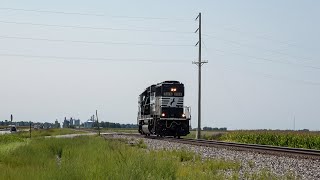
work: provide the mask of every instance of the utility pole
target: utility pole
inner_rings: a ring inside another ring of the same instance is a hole
[[[294,117],[294,132],[295,130],[295,115]]]
[[[197,30],[194,32],[197,33],[198,31],[199,36],[199,40],[196,44],[196,47],[198,44],[199,49],[199,53],[198,62],[194,62],[192,63],[197,65],[199,70],[198,75],[198,109],[198,125],[197,130],[196,139],[200,139],[201,137],[201,66],[205,63],[209,63],[206,61],[202,61],[201,58],[201,44],[202,46],[201,37],[201,13],[199,13],[199,14],[195,20],[198,20],[199,22],[199,26]]]
[[[100,130],[98,118],[97,109],[96,111],[96,116],[98,128],[98,134],[100,137]]]
[[[31,138],[31,120],[29,123],[30,128],[29,131],[30,135],[29,133],[30,140]]]

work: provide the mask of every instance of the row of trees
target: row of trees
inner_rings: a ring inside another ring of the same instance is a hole
[[[13,125],[16,123],[6,120],[4,121],[0,121],[0,126],[4,126]]]
[[[115,123],[109,122],[105,122],[101,121],[103,122],[99,122],[99,127],[108,128],[138,128],[138,125],[136,124],[125,124]],[[98,126],[96,122],[93,125],[93,127],[97,127]]]
[[[124,124],[108,122],[102,122],[104,121],[100,122],[99,121],[99,126],[105,128],[138,128],[137,124]],[[6,120],[4,121],[0,121],[0,126],[7,126],[11,125],[22,126],[29,126],[30,124],[30,122],[24,121],[17,122],[13,122]],[[36,125],[40,127],[43,126],[47,128],[60,128],[60,123],[57,122],[57,121],[54,123],[37,123],[31,122],[32,126]],[[95,122],[94,121],[93,127],[97,127],[97,123]],[[74,128],[77,126],[71,125],[70,124],[69,128]],[[80,127],[82,127],[84,126],[82,123]]]
[[[59,128],[60,126],[60,124],[56,124],[55,122],[55,124],[47,122],[44,123],[40,122],[23,121],[13,122],[7,120],[3,121],[0,121],[0,126],[7,127],[5,126],[14,125],[18,127],[29,126],[31,122],[31,126],[37,128]]]
[[[227,131],[227,128],[225,127],[220,128],[214,127],[215,128],[211,127],[204,127],[203,130],[206,131]]]

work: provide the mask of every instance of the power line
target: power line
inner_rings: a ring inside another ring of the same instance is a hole
[[[320,82],[316,82],[304,80],[291,79],[286,77],[271,75],[273,74],[264,73],[256,71],[252,71],[252,70],[249,72],[254,73],[255,73],[263,76],[269,78],[279,80],[279,78],[282,80],[286,80],[294,82],[301,83],[309,85],[315,85],[320,86]],[[204,47],[205,46],[206,48],[205,49],[209,52],[203,40]],[[218,50],[221,52],[225,52],[227,51]],[[235,67],[233,66],[227,66],[230,67]],[[230,70],[233,72],[234,72],[234,70]],[[239,55],[241,54],[237,54],[235,55]],[[226,66],[225,64],[224,66]]]
[[[186,60],[168,59],[162,59],[164,60],[158,59],[159,60],[140,59],[122,59],[108,58],[104,58],[86,57],[74,57],[56,56],[47,56],[35,55],[17,54],[0,54],[0,56],[13,57],[32,58],[41,58],[41,60],[48,59],[68,60],[76,60],[95,61],[101,61],[120,62],[138,62],[157,63],[190,63]]]
[[[223,87],[224,85],[224,89],[226,89],[227,95],[228,93],[230,98],[233,102],[232,105],[236,107],[239,111],[240,109],[240,117],[242,121],[246,121],[245,120],[247,116],[244,110],[243,111],[243,107],[239,102],[238,98],[237,98],[232,90],[232,88],[228,85],[228,81],[226,77],[225,78],[225,73],[219,68],[214,68],[218,71],[220,70],[222,73],[218,76],[221,77],[222,81],[221,80]],[[215,65],[214,67],[216,67]]]
[[[276,80],[289,81],[297,83],[303,83],[301,84],[311,85],[320,86],[320,82],[309,81],[307,80],[298,79],[294,79],[282,76],[275,75],[267,73],[260,72],[256,71],[249,70],[248,72],[246,69],[246,72],[257,74],[262,76],[268,78]],[[235,66],[231,65],[221,65],[225,67],[222,69],[228,70],[234,72],[235,72],[234,68],[236,68]],[[218,65],[220,64],[215,64]],[[227,67],[229,68],[226,68]]]
[[[76,40],[72,40],[54,39],[40,38],[24,37],[6,36],[1,36],[0,34],[0,38],[11,39],[27,40],[40,41],[45,41],[62,43],[69,42],[73,43],[77,43],[96,44],[105,44],[122,45],[126,45],[145,46],[170,46],[168,47],[176,46],[191,47],[195,47],[192,45],[172,44],[162,44],[144,43],[138,43],[120,42],[96,41],[90,41]]]
[[[277,43],[286,45],[287,46],[298,47],[300,46],[293,43],[286,41],[277,40],[266,36],[264,35],[255,35],[251,32],[247,32],[239,30],[237,30],[233,28],[227,28],[219,26],[218,27],[225,30],[239,33],[244,34],[247,36],[251,37],[251,38],[253,37],[257,39],[261,39],[266,40]]]
[[[284,64],[299,66],[304,68],[308,68],[320,70],[320,67],[307,65],[301,64],[290,62],[279,61],[267,58],[258,57],[250,55],[243,54],[230,51],[226,51],[218,49],[210,49],[212,50],[220,52],[222,52],[235,55],[240,56],[247,57],[249,58],[261,60],[275,63]]]
[[[40,13],[48,13],[57,14],[72,15],[91,16],[105,17],[118,18],[136,19],[151,20],[165,20],[184,21],[193,21],[190,19],[175,18],[159,17],[152,17],[134,16],[120,16],[101,14],[84,13],[74,12],[55,11],[47,10],[40,10],[30,9],[12,8],[0,8],[0,10],[17,11],[33,12]]]
[[[137,29],[119,28],[100,27],[81,26],[65,25],[49,24],[35,23],[23,22],[5,21],[0,21],[0,23],[12,24],[23,25],[39,26],[50,27],[69,28],[86,29],[99,30],[103,30],[122,31],[128,31],[147,32],[154,32],[167,33],[171,33],[188,34],[192,34],[193,32],[176,31],[170,30],[160,30],[142,29]]]
[[[33,12],[42,13],[48,13],[59,14],[74,15],[91,16],[104,16],[106,15],[100,14],[94,14],[86,13],[70,12],[56,11],[40,10],[28,9],[12,8],[0,8],[0,10],[17,11]]]
[[[286,56],[293,58],[297,60],[306,59],[304,60],[312,61],[313,59],[308,58],[304,57],[300,57],[291,55],[287,53],[286,53],[276,50],[264,48],[259,48],[255,46],[251,46],[246,44],[231,40],[226,39],[211,35],[205,34],[202,35],[209,37],[210,38],[212,38],[219,39],[228,43],[233,44],[240,46],[245,46],[251,48],[255,48],[274,53]]]
[[[161,17],[153,17],[133,16],[120,16],[101,14],[86,13],[76,12],[54,11],[50,10],[48,10],[30,9],[14,8],[0,8],[0,10],[15,11],[33,12],[40,13],[48,13],[57,14],[72,15],[91,16],[105,17],[116,18],[137,19],[144,20],[164,20],[183,21],[193,21],[190,19],[175,18]],[[217,27],[225,30],[250,35],[250,37],[254,37],[258,39],[262,39],[283,44],[290,46],[293,46],[297,47],[300,46],[287,41],[283,41],[268,37],[265,35],[255,35],[250,32],[247,32],[235,29],[234,28],[222,27],[219,25]]]

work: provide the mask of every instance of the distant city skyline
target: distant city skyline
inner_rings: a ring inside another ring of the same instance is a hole
[[[202,23],[203,41],[202,45],[203,59],[209,61],[202,67],[202,127],[226,127],[230,129],[303,129],[320,130],[320,64],[319,60],[320,54],[320,26],[318,22],[320,2],[308,0],[304,1],[293,0],[277,1],[214,1],[210,0],[194,1],[175,0],[151,1],[144,0],[132,1],[127,0],[113,1],[46,1],[32,0],[28,1],[2,0],[0,10],[0,120],[10,119],[10,114],[14,115],[14,120],[25,121],[53,122],[57,119],[61,120],[65,117],[73,117],[85,120],[94,114],[95,110],[99,110],[99,121],[134,124],[137,120],[138,96],[147,86],[168,80],[176,80],[185,84],[185,106],[191,106],[192,116],[191,123],[192,127],[197,127],[197,68],[192,62],[198,59],[198,50],[195,46],[199,36],[195,33],[198,23],[195,19],[200,11],[202,15]]]

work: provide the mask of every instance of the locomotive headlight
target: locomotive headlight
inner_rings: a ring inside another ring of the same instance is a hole
[[[165,115],[165,113],[162,113],[161,116],[164,117]]]
[[[176,92],[177,89],[175,88],[171,88],[171,92]]]
[[[186,117],[186,116],[183,112],[182,117]]]

